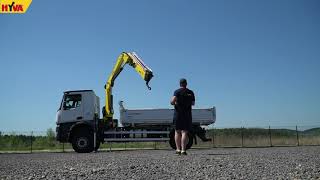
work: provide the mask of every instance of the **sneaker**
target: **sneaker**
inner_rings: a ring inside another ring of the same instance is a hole
[[[178,151],[177,149],[176,153],[177,155],[181,155],[181,151]]]
[[[181,151],[181,155],[187,155],[186,151]]]

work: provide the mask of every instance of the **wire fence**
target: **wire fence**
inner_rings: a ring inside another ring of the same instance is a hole
[[[269,126],[267,127],[262,127],[248,128],[244,127],[236,128],[215,128],[208,131],[208,135],[212,138],[211,143],[212,147],[262,147],[285,146],[301,146],[316,145],[320,145],[320,128],[312,126],[272,126],[274,127]]]
[[[211,141],[204,142],[197,138],[196,139],[197,145],[194,140],[192,148],[206,148],[229,147],[264,147],[287,146],[303,146],[320,145],[320,126],[269,126],[267,127],[249,127],[227,128],[214,128],[207,130],[207,136]],[[13,152],[19,152],[28,153],[45,151],[43,152],[62,152],[73,151],[71,143],[61,143],[55,140],[55,133],[51,128],[46,131],[41,131],[19,132],[15,131],[11,132],[0,132],[0,153]],[[144,149],[170,149],[170,146],[168,142],[127,142],[125,143],[105,143],[100,146],[100,150],[121,150]]]

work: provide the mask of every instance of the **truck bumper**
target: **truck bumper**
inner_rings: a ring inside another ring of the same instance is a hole
[[[56,128],[56,140],[60,142],[68,142],[69,129],[65,128],[67,127],[62,124],[58,124]]]

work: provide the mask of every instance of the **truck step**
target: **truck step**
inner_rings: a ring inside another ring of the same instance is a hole
[[[169,141],[170,138],[104,138],[104,141],[107,142],[134,142],[132,141],[137,142],[146,142],[150,141],[148,142],[153,141]]]
[[[169,131],[106,131],[103,133],[107,135],[114,134],[116,135],[121,134],[168,134],[171,132]]]

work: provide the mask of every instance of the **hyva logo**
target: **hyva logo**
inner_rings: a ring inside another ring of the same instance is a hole
[[[0,13],[25,13],[27,10],[32,1],[33,0],[0,0]]]
[[[9,12],[7,11],[13,12],[11,11],[16,12],[23,12],[23,6],[24,5],[20,4],[15,5],[15,2],[12,2],[11,6],[10,4],[6,5],[7,4],[2,4],[2,11],[5,12]]]

